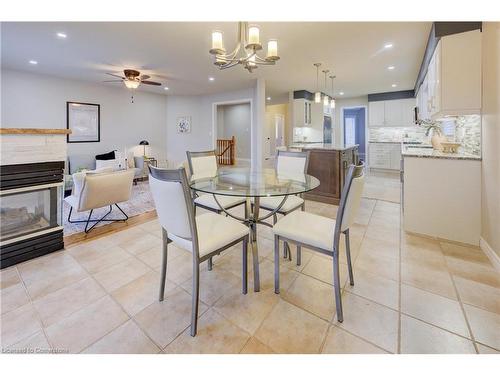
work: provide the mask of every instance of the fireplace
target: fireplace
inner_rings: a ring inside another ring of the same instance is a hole
[[[42,163],[19,164],[0,166],[0,268],[4,268],[20,262],[52,252],[63,248],[62,205],[64,162],[46,162]]]

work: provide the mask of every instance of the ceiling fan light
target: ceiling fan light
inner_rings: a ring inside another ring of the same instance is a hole
[[[123,81],[126,87],[130,89],[137,89],[140,84],[140,82],[135,80],[130,80],[126,79]]]
[[[314,99],[315,103],[321,103],[321,91],[320,93],[319,91],[315,93]]]

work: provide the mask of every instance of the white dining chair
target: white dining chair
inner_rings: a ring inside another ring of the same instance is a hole
[[[189,173],[191,182],[201,179],[215,177],[217,174],[219,169],[215,150],[208,151],[202,151],[196,152],[190,151],[186,151]],[[193,196],[196,214],[196,206],[219,214],[223,212],[221,206],[226,210],[234,208],[243,205],[246,218],[247,212],[246,198],[242,197],[237,197],[222,195],[218,196],[217,201],[215,199],[212,194],[199,194],[194,191]],[[208,270],[212,270],[213,266],[212,257],[208,261]]]
[[[188,162],[191,182],[201,179],[215,177],[218,172],[218,165],[215,150],[198,152],[186,151]],[[200,207],[220,214],[222,211],[219,205],[211,194],[201,194],[203,195],[195,196],[194,202],[195,207]],[[230,209],[246,203],[246,199],[241,197],[223,196],[222,194],[217,200],[224,209]]]
[[[359,208],[365,180],[364,175],[364,164],[349,167],[341,197],[340,203],[335,220],[304,211],[296,211],[280,219],[273,227],[274,238],[275,286],[275,293],[279,294],[279,245],[281,240],[293,243],[327,255],[333,257],[333,284],[335,292],[335,299],[338,322],[343,322],[339,269],[339,245],[341,232],[345,235],[347,260],[350,284],[354,284],[350,250],[349,229],[353,224]]]
[[[275,165],[276,171],[278,176],[288,177],[294,179],[302,177],[307,171],[309,160],[309,152],[302,152],[278,150]],[[271,197],[262,197],[260,201],[260,208],[269,211],[273,211],[280,208],[273,217],[273,223],[276,224],[277,220],[277,214],[286,215],[298,209],[305,210],[305,202],[302,196],[296,195],[289,195],[284,204],[279,208],[279,207],[283,199],[283,196]],[[291,252],[287,242],[285,242],[284,249],[284,257],[291,259]],[[301,248],[298,244],[296,262],[299,267],[301,263]]]
[[[166,278],[168,251],[168,243],[172,242],[177,246],[192,253],[193,266],[191,336],[195,336],[197,331],[197,324],[199,297],[199,280],[200,264],[227,249],[242,242],[242,293],[247,294],[247,252],[249,237],[249,228],[236,220],[210,212],[195,216],[194,206],[191,196],[188,180],[184,168],[173,170],[161,169],[149,166],[150,175],[149,182],[160,224],[162,228],[163,246],[163,252],[160,285],[159,300],[163,302]]]

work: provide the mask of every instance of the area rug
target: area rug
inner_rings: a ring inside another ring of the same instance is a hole
[[[154,202],[149,187],[148,181],[142,181],[132,186],[132,195],[129,201],[119,203],[119,205],[126,214],[131,217],[151,211],[155,209]],[[76,233],[83,232],[85,227],[85,223],[69,223],[68,220],[70,205],[65,202],[63,204],[63,217],[64,235],[67,236]],[[79,213],[73,210],[71,220],[86,220],[88,217],[89,211]],[[92,218],[99,218],[106,214],[109,210],[109,206],[103,208],[97,209],[93,211]],[[123,214],[113,205],[113,210],[107,217],[107,219],[123,218]],[[111,222],[100,222],[96,227],[109,224]]]

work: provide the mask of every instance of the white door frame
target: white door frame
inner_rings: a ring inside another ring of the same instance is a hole
[[[243,98],[242,99],[232,100],[217,102],[212,102],[212,141],[213,149],[216,149],[217,131],[217,107],[222,105],[243,104],[250,104],[250,162],[252,157],[254,149],[254,142],[252,142],[253,136],[253,98]]]
[[[341,107],[341,123],[342,129],[341,127],[342,135],[342,143],[344,143],[345,137],[344,131],[345,131],[344,115],[344,111],[345,109],[349,109],[364,108],[365,110],[365,165],[369,165],[368,162],[368,141],[369,135],[368,130],[369,132],[368,121],[368,106],[366,105],[352,105],[354,106],[349,106]]]

